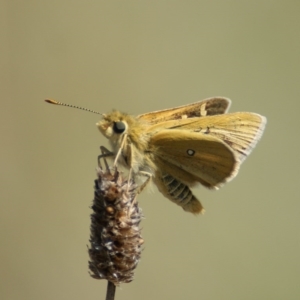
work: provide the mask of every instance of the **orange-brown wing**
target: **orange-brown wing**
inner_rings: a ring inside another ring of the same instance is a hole
[[[235,176],[237,172],[239,164],[238,160],[233,150],[221,140],[215,137],[200,133],[183,130],[163,130],[153,135],[150,142],[155,159],[157,157],[156,165],[167,173],[189,185],[196,182],[201,183],[210,188],[217,188]]]
[[[190,104],[169,109],[162,110],[148,113],[137,116],[137,119],[143,120],[150,124],[155,124],[166,121],[187,118],[200,117],[212,115],[217,115],[226,113],[231,103],[230,99],[222,97],[213,97],[215,98],[210,98],[197,102]]]
[[[149,134],[154,134],[164,129],[173,130],[179,130],[197,133],[215,137],[223,141],[234,150],[240,162],[242,162],[252,151],[262,135],[266,124],[266,118],[258,114],[246,112],[238,112],[234,113],[226,114],[196,118],[176,120],[159,123],[148,128]]]

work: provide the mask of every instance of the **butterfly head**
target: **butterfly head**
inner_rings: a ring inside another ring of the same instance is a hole
[[[129,116],[123,113],[121,113],[117,111],[113,111],[112,113],[103,115],[103,119],[101,120],[96,124],[101,133],[107,138],[112,141],[117,140],[119,140],[122,136],[128,132],[129,125],[128,124],[128,120]]]

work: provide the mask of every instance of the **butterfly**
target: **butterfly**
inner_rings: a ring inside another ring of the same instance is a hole
[[[102,119],[96,124],[100,131],[110,142],[113,151],[101,147],[102,153],[100,157],[111,156],[115,157],[115,164],[120,163],[130,170],[130,176],[146,176],[146,180],[141,184],[139,191],[143,190],[147,183],[152,179],[158,189],[164,196],[180,206],[186,211],[196,214],[204,212],[204,208],[198,199],[192,194],[191,187],[200,184],[210,189],[218,189],[236,176],[241,164],[254,148],[262,135],[266,124],[266,118],[258,114],[249,112],[240,112],[228,113],[231,102],[228,98],[220,97],[216,97],[182,106],[143,114],[135,117],[115,110],[108,114],[102,114]],[[97,113],[88,109],[78,107],[47,99],[46,102],[54,104],[77,108]]]

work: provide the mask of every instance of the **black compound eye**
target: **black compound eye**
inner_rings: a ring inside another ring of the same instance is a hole
[[[124,132],[126,128],[125,123],[123,122],[114,122],[113,129],[114,132],[119,134]]]

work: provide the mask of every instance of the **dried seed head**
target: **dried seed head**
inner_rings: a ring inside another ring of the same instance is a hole
[[[95,182],[95,194],[92,207],[93,211],[91,218],[91,230],[89,254],[90,258],[89,267],[92,277],[98,279],[106,279],[116,285],[123,283],[127,283],[133,280],[134,271],[139,261],[141,254],[143,241],[139,224],[143,216],[136,200],[136,190],[137,186],[133,183],[123,179],[121,174],[117,171],[103,171],[100,167],[97,171],[98,178]]]

